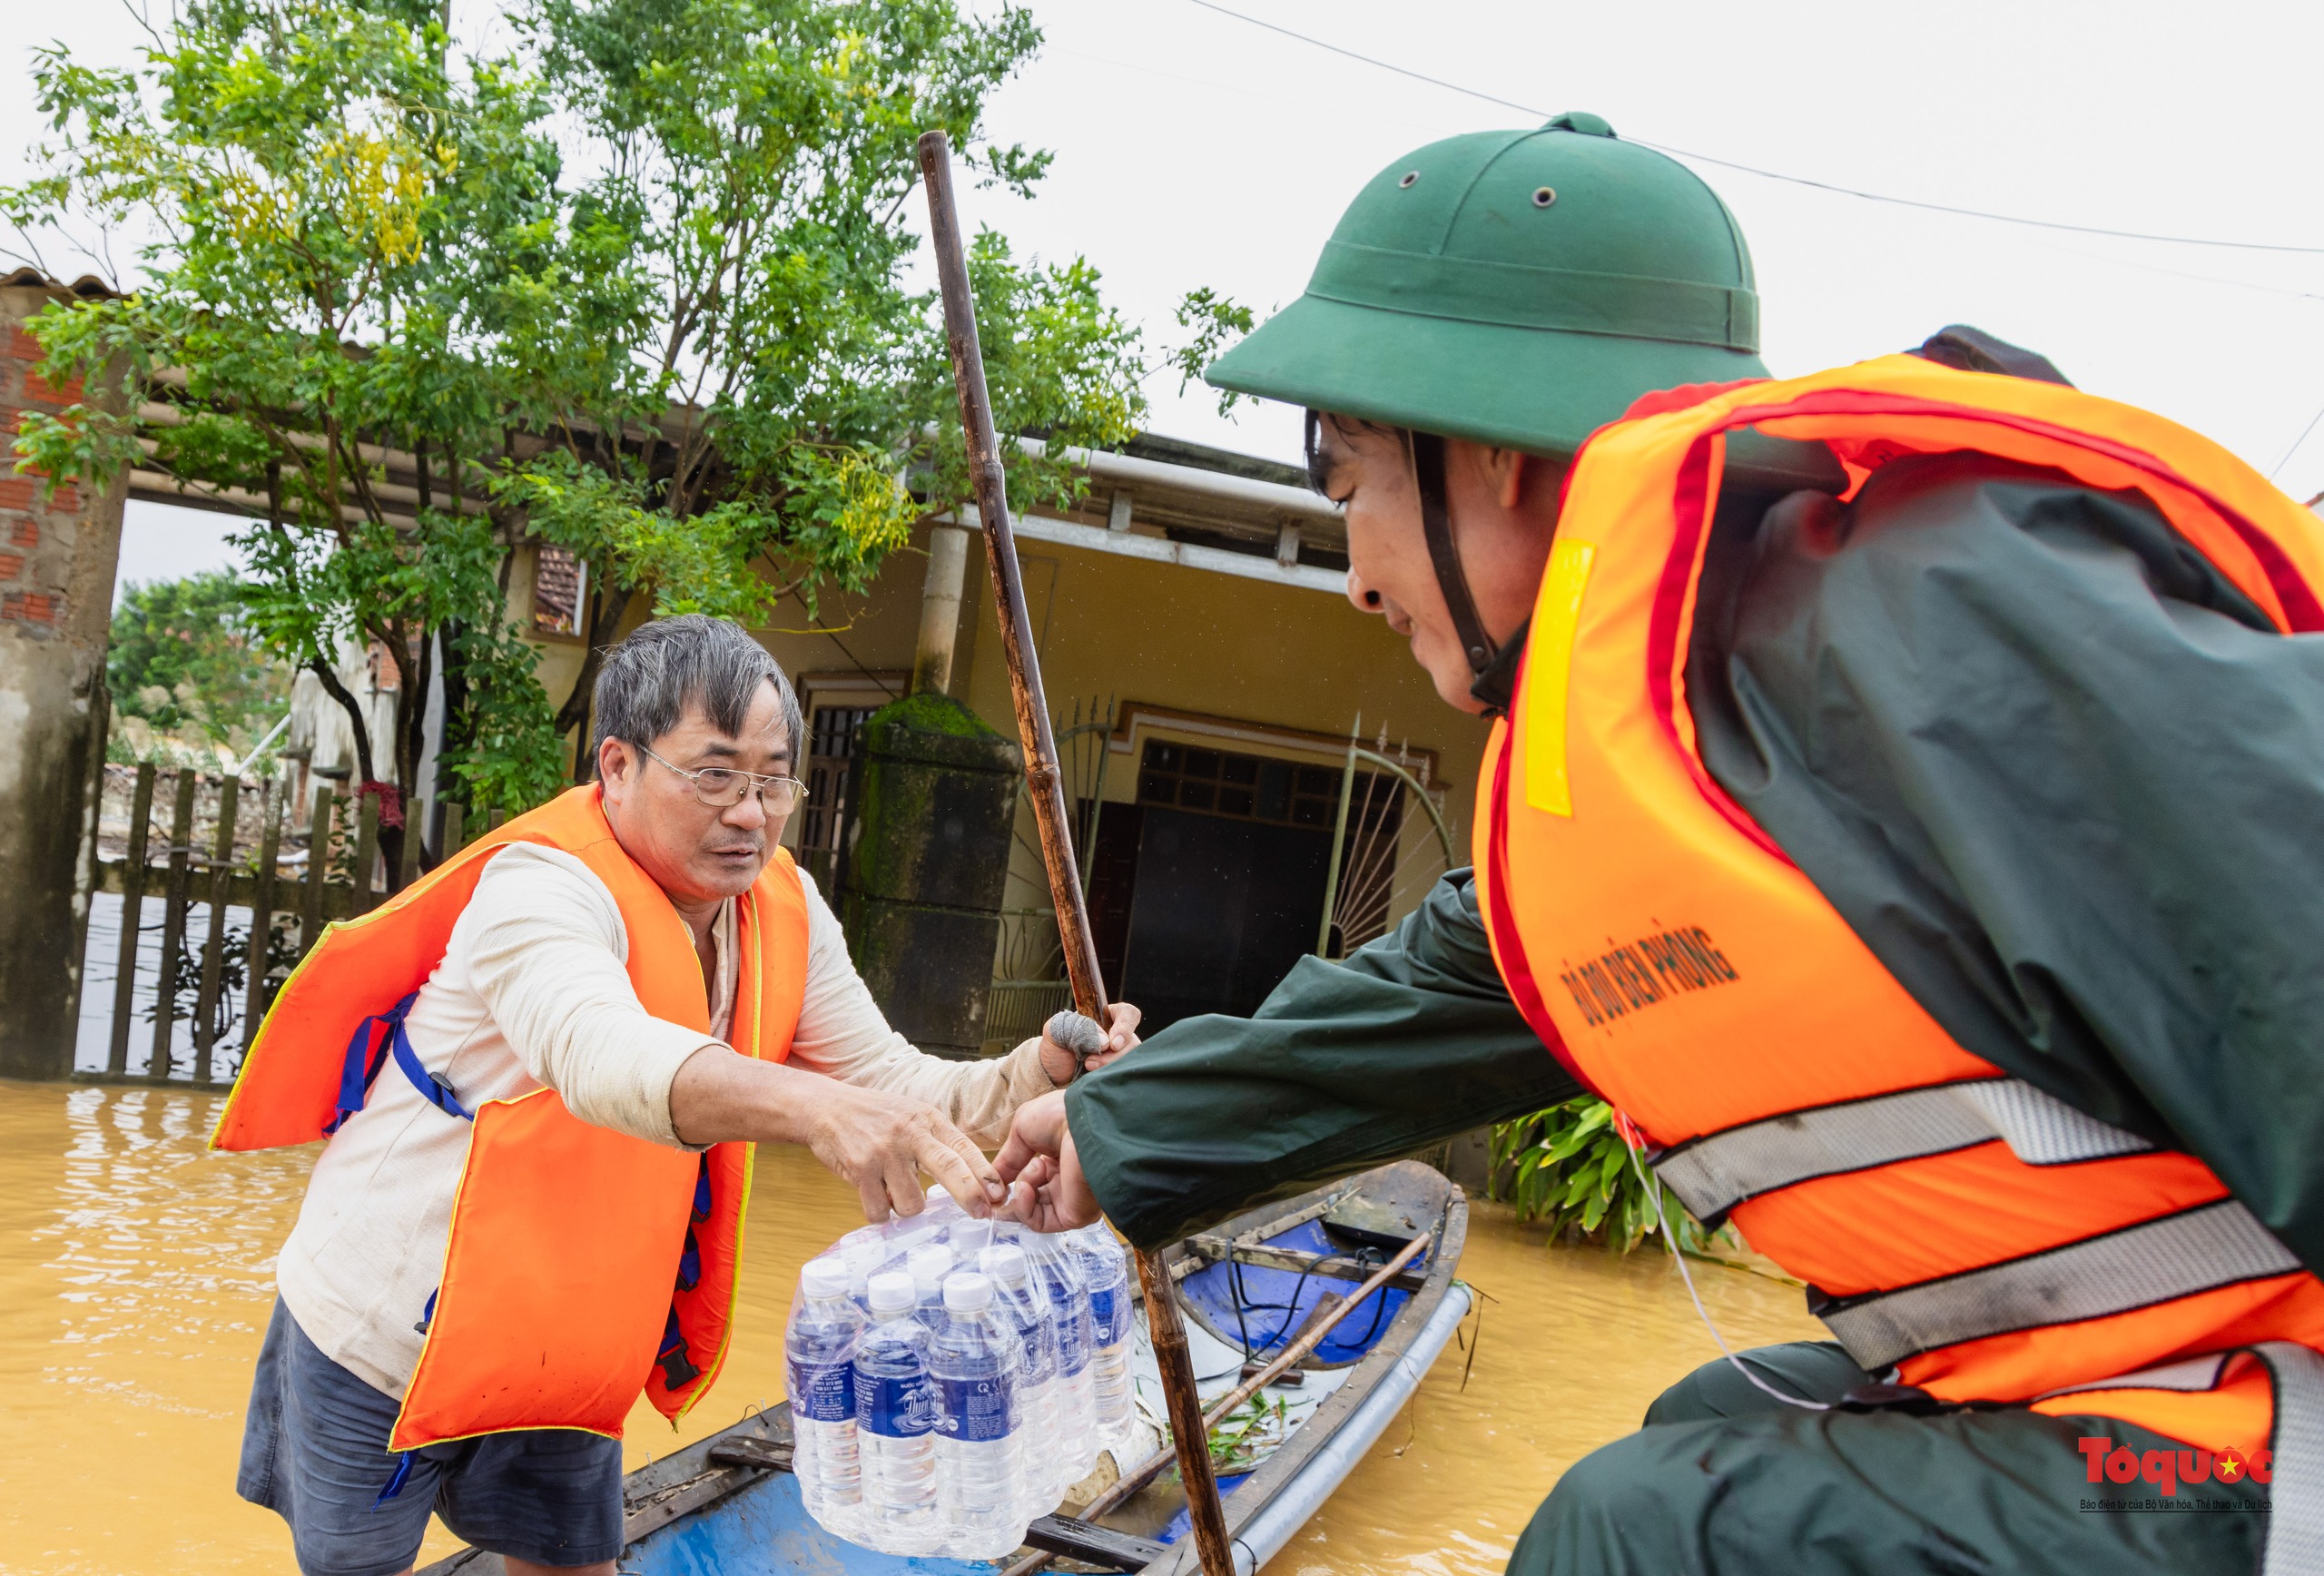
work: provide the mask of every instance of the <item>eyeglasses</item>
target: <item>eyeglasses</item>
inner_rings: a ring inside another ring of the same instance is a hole
[[[763,775],[726,768],[713,768],[693,771],[675,766],[642,744],[639,748],[645,756],[692,783],[698,801],[706,806],[722,809],[738,805],[747,794],[755,792],[763,807],[772,815],[788,816],[806,797],[806,786],[794,777],[773,775]]]

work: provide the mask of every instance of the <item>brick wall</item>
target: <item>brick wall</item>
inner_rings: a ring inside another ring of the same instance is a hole
[[[104,750],[103,670],[127,477],[119,477],[102,497],[73,486],[45,495],[43,478],[15,474],[14,440],[27,413],[56,414],[82,399],[79,386],[53,387],[34,371],[42,353],[23,322],[68,292],[38,276],[21,273],[0,278],[0,1077],[57,1077],[72,1068],[84,899],[78,891],[79,852],[91,828],[91,783]]]
[[[78,379],[61,388],[52,386],[35,370],[44,352],[22,324],[11,323],[0,356],[0,429],[8,441],[0,445],[0,624],[13,624],[45,638],[63,625],[73,610],[70,594],[81,509],[77,490],[68,484],[47,497],[40,477],[15,474],[13,439],[25,410],[57,414],[79,400],[82,391]]]

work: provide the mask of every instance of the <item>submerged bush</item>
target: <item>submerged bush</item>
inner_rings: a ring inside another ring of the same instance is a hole
[[[1600,1243],[1628,1254],[1668,1221],[1682,1251],[1700,1254],[1715,1246],[1728,1252],[1741,1251],[1742,1243],[1730,1226],[1709,1232],[1666,1186],[1652,1184],[1660,1193],[1660,1217],[1646,1180],[1653,1172],[1631,1157],[1608,1103],[1584,1095],[1493,1127],[1491,1197],[1516,1205],[1521,1220],[1544,1220],[1555,1233]]]

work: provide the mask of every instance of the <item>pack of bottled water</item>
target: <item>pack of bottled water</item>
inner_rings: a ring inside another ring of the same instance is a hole
[[[1012,1223],[973,1219],[939,1190],[920,1216],[852,1232],[803,1267],[786,1334],[788,1386],[794,1434],[793,1464],[807,1510],[828,1532],[882,1553],[998,1561],[1020,1546],[1029,1522],[1054,1509],[1109,1448],[1121,1454],[1139,1435],[1129,1364],[1133,1305],[1127,1254],[1105,1225],[1048,1236]]]

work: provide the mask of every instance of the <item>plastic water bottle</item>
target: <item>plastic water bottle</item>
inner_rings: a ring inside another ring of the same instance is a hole
[[[1059,1455],[1055,1427],[1057,1357],[1053,1318],[1045,1295],[1033,1285],[1024,1249],[1013,1244],[994,1244],[980,1255],[980,1269],[994,1284],[994,1313],[1012,1326],[1023,1348],[1023,1367],[1016,1394],[1021,1425],[1019,1434],[1020,1464],[1025,1488],[1024,1517],[1027,1521],[1053,1510],[1071,1482],[1059,1481]]]
[[[939,1413],[928,1364],[929,1332],[914,1315],[916,1295],[911,1275],[885,1271],[871,1279],[870,1291],[873,1325],[860,1339],[853,1362],[853,1393],[862,1473],[861,1514],[850,1538],[882,1552],[906,1556],[934,1553],[941,1544],[934,1430]]]
[[[951,1250],[939,1243],[915,1248],[907,1256],[906,1266],[914,1285],[917,1316],[931,1335],[942,1327],[946,1320],[942,1289],[944,1281],[956,1266]]]
[[[1068,1234],[1068,1239],[1079,1255],[1091,1316],[1090,1390],[1097,1449],[1100,1450],[1126,1443],[1135,1429],[1135,1406],[1129,1365],[1132,1312],[1128,1256],[1108,1226],[1098,1223]]]
[[[788,1389],[794,1435],[793,1468],[809,1514],[828,1529],[847,1537],[858,1517],[862,1499],[861,1463],[853,1389],[853,1363],[867,1321],[849,1295],[847,1266],[833,1256],[807,1264],[786,1333]]]
[[[946,1241],[960,1264],[966,1266],[976,1264],[980,1252],[994,1240],[994,1223],[989,1219],[978,1219],[963,1216],[951,1223],[946,1231]]]
[[[869,1313],[869,1283],[872,1276],[888,1266],[890,1256],[885,1244],[875,1237],[868,1241],[848,1242],[844,1237],[836,1256],[827,1255],[826,1258],[836,1257],[845,1270],[849,1295],[860,1310]]]
[[[936,1443],[940,1516],[944,1531],[941,1552],[961,1560],[999,1560],[1020,1546],[1027,1522],[1018,1443],[1021,1420],[1015,1404],[1015,1389],[1022,1369],[1022,1349],[1009,1321],[994,1315],[993,1283],[978,1272],[950,1275],[943,1288],[948,1320],[928,1345],[928,1365],[940,1398]]]
[[[1068,1488],[1091,1470],[1097,1449],[1088,1368],[1091,1334],[1090,1309],[1077,1255],[1059,1236],[1028,1231],[1021,1237],[1035,1281],[1049,1299],[1057,1345],[1056,1416],[1059,1473]]]

